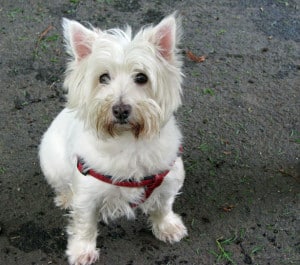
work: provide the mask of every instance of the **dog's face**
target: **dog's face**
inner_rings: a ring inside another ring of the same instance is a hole
[[[112,137],[129,131],[136,137],[150,137],[159,133],[160,129],[168,120],[181,103],[181,63],[176,48],[179,32],[175,17],[171,16],[164,19],[161,23],[154,27],[144,28],[132,38],[130,26],[124,31],[116,29],[105,31],[97,29],[88,29],[77,22],[64,19],[63,23],[67,49],[72,58],[68,66],[64,85],[68,92],[68,107],[77,110],[80,118],[84,120],[85,124],[96,132],[101,137]]]

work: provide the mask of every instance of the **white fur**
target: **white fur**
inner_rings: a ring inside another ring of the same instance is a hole
[[[99,217],[105,222],[123,216],[134,219],[135,213],[129,203],[138,204],[145,214],[149,214],[153,233],[160,240],[171,243],[179,241],[188,233],[180,217],[172,211],[172,206],[175,198],[183,184],[184,174],[182,159],[177,155],[182,138],[173,114],[181,103],[180,99],[182,75],[180,71],[181,63],[176,48],[179,36],[178,25],[174,16],[169,16],[156,26],[142,29],[132,40],[130,27],[124,32],[118,29],[103,31],[96,29],[87,29],[77,22],[64,19],[63,25],[68,53],[73,57],[68,66],[64,87],[68,90],[68,103],[66,108],[58,115],[44,135],[40,147],[40,165],[47,180],[56,192],[55,202],[57,206],[71,209],[69,226],[67,230],[69,235],[67,253],[70,264],[82,265],[95,263],[100,254],[96,248],[97,224]],[[102,182],[88,175],[84,176],[76,169],[77,157],[82,157],[86,162],[87,166],[103,174],[111,175],[115,181],[133,178],[138,181],[147,176],[170,170],[163,182],[144,203],[139,204],[144,196],[144,189],[120,187]],[[127,104],[133,108],[125,124],[118,122],[112,113],[112,107],[116,104]],[[144,84],[137,84],[134,80],[137,73],[147,74],[149,81]],[[107,84],[99,83],[99,76],[104,73],[109,73],[110,80]]]

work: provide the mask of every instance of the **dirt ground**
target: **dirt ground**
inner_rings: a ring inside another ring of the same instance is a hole
[[[108,225],[100,223],[100,234],[97,245],[101,250],[100,264],[110,265],[237,264],[277,265],[300,264],[300,74],[300,6],[298,0],[260,0],[244,1],[218,0],[214,1],[204,0],[175,1],[165,0],[146,1],[96,0],[43,1],[39,0],[2,0],[0,4],[0,93],[0,265],[67,264],[64,252],[66,245],[65,225],[67,219],[64,212],[54,206],[52,191],[44,179],[38,164],[37,151],[41,136],[52,120],[64,106],[64,97],[62,85],[66,59],[61,28],[61,18],[66,17],[83,22],[87,21],[104,29],[129,23],[135,29],[146,23],[157,23],[164,16],[178,10],[183,17],[184,38],[181,45],[185,66],[184,103],[177,115],[184,135],[184,159],[187,175],[184,187],[175,204],[176,211],[181,214],[189,232],[189,237],[173,246],[157,241],[147,227],[146,217],[141,214],[133,222],[122,219]]]

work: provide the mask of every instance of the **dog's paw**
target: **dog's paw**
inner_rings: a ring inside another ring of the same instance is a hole
[[[99,252],[96,250],[85,253],[81,253],[80,255],[76,255],[76,257],[69,257],[69,261],[70,265],[90,265],[96,262],[99,258]]]
[[[68,257],[69,264],[72,265],[90,265],[96,262],[99,258],[99,250],[93,247],[89,244],[88,243],[84,244],[81,244],[84,242],[77,242],[77,244],[75,243],[67,249],[66,253]]]
[[[162,241],[172,243],[178,242],[184,237],[188,235],[187,230],[180,217],[180,216],[172,212],[163,218],[159,219],[152,219],[152,230],[155,237]]]

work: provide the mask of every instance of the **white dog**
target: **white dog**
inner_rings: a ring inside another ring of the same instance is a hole
[[[58,115],[44,135],[39,150],[41,168],[49,184],[54,188],[56,195],[55,202],[57,206],[70,209],[70,222],[67,229],[68,239],[67,253],[70,264],[82,265],[95,263],[99,256],[99,251],[96,247],[97,227],[99,217],[106,222],[121,216],[134,217],[135,208],[140,208],[149,218],[153,233],[160,240],[171,243],[180,241],[188,233],[179,215],[173,213],[172,206],[175,198],[183,184],[184,178],[184,170],[180,153],[182,137],[173,114],[181,104],[181,88],[182,78],[180,57],[176,46],[180,37],[180,23],[175,14],[162,20],[157,26],[143,27],[133,38],[129,25],[126,30],[114,29],[104,31],[95,28],[89,29],[74,21],[63,19],[63,25],[67,51],[72,57],[68,65],[64,85],[68,92],[68,100],[66,108]]]

